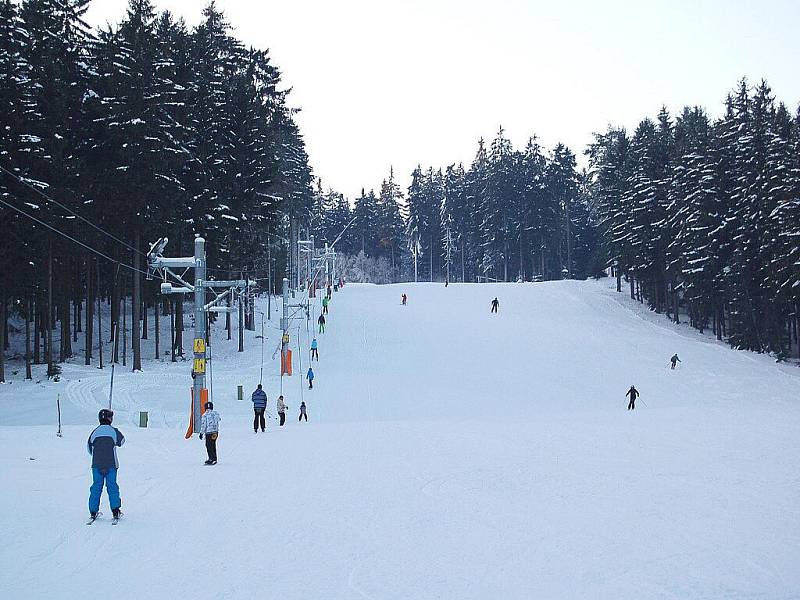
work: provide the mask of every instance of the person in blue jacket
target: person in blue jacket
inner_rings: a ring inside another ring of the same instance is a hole
[[[121,516],[121,501],[119,489],[117,482],[118,461],[116,449],[124,444],[125,438],[119,430],[111,425],[113,420],[113,411],[109,409],[101,409],[98,414],[99,426],[94,429],[87,440],[87,451],[93,457],[91,466],[93,478],[93,482],[90,488],[89,503],[89,509],[92,521],[97,519],[103,487],[105,483],[111,509],[115,520]]]
[[[253,420],[254,433],[258,432],[259,423],[262,432],[265,432],[265,414],[267,403],[267,395],[263,390],[261,384],[258,384],[257,389],[252,394],[251,399],[253,403],[254,411],[254,422]]]
[[[313,381],[315,376],[313,371],[311,367],[309,367],[306,378],[308,379],[309,383],[309,389],[313,389]]]
[[[310,349],[311,351],[311,360],[314,360],[316,358],[317,361],[319,361],[318,348],[318,342],[316,338],[314,338],[311,343]]]

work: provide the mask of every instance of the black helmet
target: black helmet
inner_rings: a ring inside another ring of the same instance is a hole
[[[205,403],[205,410],[213,410],[213,403],[209,401]]]
[[[104,409],[99,410],[98,417],[100,424],[112,424],[114,412],[110,409]]]

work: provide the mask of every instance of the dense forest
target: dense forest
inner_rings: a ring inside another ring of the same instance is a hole
[[[100,299],[111,303],[113,329],[120,330],[120,300],[131,296],[130,336],[134,369],[142,366],[138,347],[140,320],[146,336],[148,309],[157,320],[160,310],[174,311],[157,293],[157,285],[142,286],[147,244],[163,236],[170,237],[169,256],[190,255],[196,231],[208,239],[209,264],[221,278],[246,271],[263,275],[268,267],[282,274],[287,255],[282,240],[294,233],[312,204],[313,182],[304,145],[280,74],[266,51],[245,47],[232,36],[227,22],[212,0],[205,8],[201,24],[191,29],[167,12],[157,14],[151,0],[131,0],[120,24],[93,31],[82,19],[90,0],[0,0],[0,241],[0,323],[0,348],[8,348],[8,309],[24,316],[32,345],[27,362],[47,363],[51,374],[58,370],[55,362],[71,357],[78,332],[86,335],[86,364],[93,359],[93,312]],[[51,329],[61,327],[60,348],[52,349]],[[178,303],[178,338],[184,320]]]
[[[141,367],[140,337],[148,335],[147,318],[170,317],[172,354],[182,352],[183,307],[160,296],[155,285],[142,285],[148,243],[167,235],[170,256],[191,254],[194,234],[201,233],[208,241],[210,271],[223,278],[241,275],[275,281],[292,269],[291,243],[311,232],[318,246],[333,242],[348,275],[371,281],[537,281],[612,275],[635,298],[677,321],[686,320],[739,348],[770,352],[782,359],[797,353],[800,294],[800,115],[777,102],[765,81],[753,88],[744,80],[727,96],[724,113],[715,119],[699,107],[687,107],[677,116],[663,108],[654,119],[645,118],[632,133],[618,126],[598,134],[585,152],[587,169],[579,169],[575,153],[561,143],[546,149],[532,136],[524,148],[514,148],[502,127],[491,142],[479,140],[471,165],[417,166],[406,189],[391,168],[380,187],[351,200],[315,180],[282,76],[265,51],[240,44],[212,0],[205,8],[200,25],[191,28],[168,12],[158,13],[150,0],[132,0],[118,25],[92,30],[82,19],[90,0],[0,0],[0,318],[0,348],[8,349],[10,317],[22,318],[27,337],[26,366],[46,363],[52,376],[71,355],[79,333],[85,337],[85,363],[91,364],[103,338],[98,310],[110,305],[112,330],[128,332],[134,370]],[[53,347],[53,330],[60,329],[58,350]],[[120,358],[118,334],[111,360]]]

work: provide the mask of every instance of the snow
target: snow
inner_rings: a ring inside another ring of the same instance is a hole
[[[222,416],[218,466],[205,468],[202,442],[184,439],[190,364],[145,360],[142,374],[118,367],[114,384],[116,422],[128,439],[119,452],[124,521],[112,529],[104,496],[102,521],[85,527],[89,472],[85,441],[108,394],[108,371],[68,362],[60,382],[23,382],[24,368],[0,389],[0,480],[11,483],[0,497],[0,528],[4,533],[0,587],[8,598],[75,598],[108,584],[118,598],[461,598],[790,598],[800,589],[799,376],[796,368],[775,364],[769,357],[735,350],[645,310],[605,282],[464,285],[416,284],[381,286],[349,284],[334,296],[311,392],[297,375],[308,369],[306,324],[294,322],[291,342],[301,341],[293,376],[282,383],[290,418],[282,430],[270,418],[266,434],[253,435],[249,394],[258,382],[261,348],[255,332],[247,332],[245,354],[236,353],[236,333],[227,341],[219,318],[212,333],[214,401]],[[280,385],[273,353],[278,343],[276,302],[272,321],[266,321],[265,384],[272,415]],[[624,394],[632,382],[642,393],[635,412],[626,411]],[[61,395],[65,435],[55,436],[55,395]],[[150,411],[150,429],[136,428],[139,410]],[[308,404],[309,424],[296,422],[301,399]],[[488,303],[497,295],[501,312],[490,316]],[[668,357],[677,352],[683,362],[671,372]],[[236,384],[245,385],[246,401],[235,400]],[[145,357],[152,356],[152,335],[143,344]],[[162,319],[162,339],[169,339],[167,320]],[[409,306],[399,305],[403,291],[409,295]]]

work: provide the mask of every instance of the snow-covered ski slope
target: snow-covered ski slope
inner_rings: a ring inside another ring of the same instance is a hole
[[[604,282],[557,282],[536,284],[348,286],[333,297],[327,334],[321,335],[314,391],[303,390],[310,422],[297,424],[301,388],[299,364],[283,389],[290,411],[287,425],[279,431],[273,418],[266,434],[253,435],[250,402],[235,400],[235,384],[244,384],[247,398],[258,380],[261,348],[249,332],[245,355],[215,331],[214,397],[223,418],[217,467],[204,467],[203,443],[184,439],[189,364],[145,362],[145,373],[131,374],[120,368],[115,383],[116,423],[126,435],[119,474],[125,518],[112,529],[105,495],[102,508],[106,516],[89,528],[85,524],[89,473],[85,440],[108,393],[108,372],[67,364],[62,383],[0,385],[0,532],[0,595],[4,598],[80,598],[100,594],[118,598],[414,599],[502,599],[800,598],[800,375],[795,367],[777,365],[768,357],[733,350],[644,310]],[[265,387],[273,416],[279,384],[272,355],[279,334],[268,328]],[[60,391],[64,406],[65,436],[55,437],[55,395]],[[642,395],[635,412],[626,411],[625,392],[634,383]],[[150,410],[150,429],[133,426],[139,410]],[[668,357],[677,352],[683,362],[671,372]],[[501,312],[490,315],[490,300],[497,295]]]

